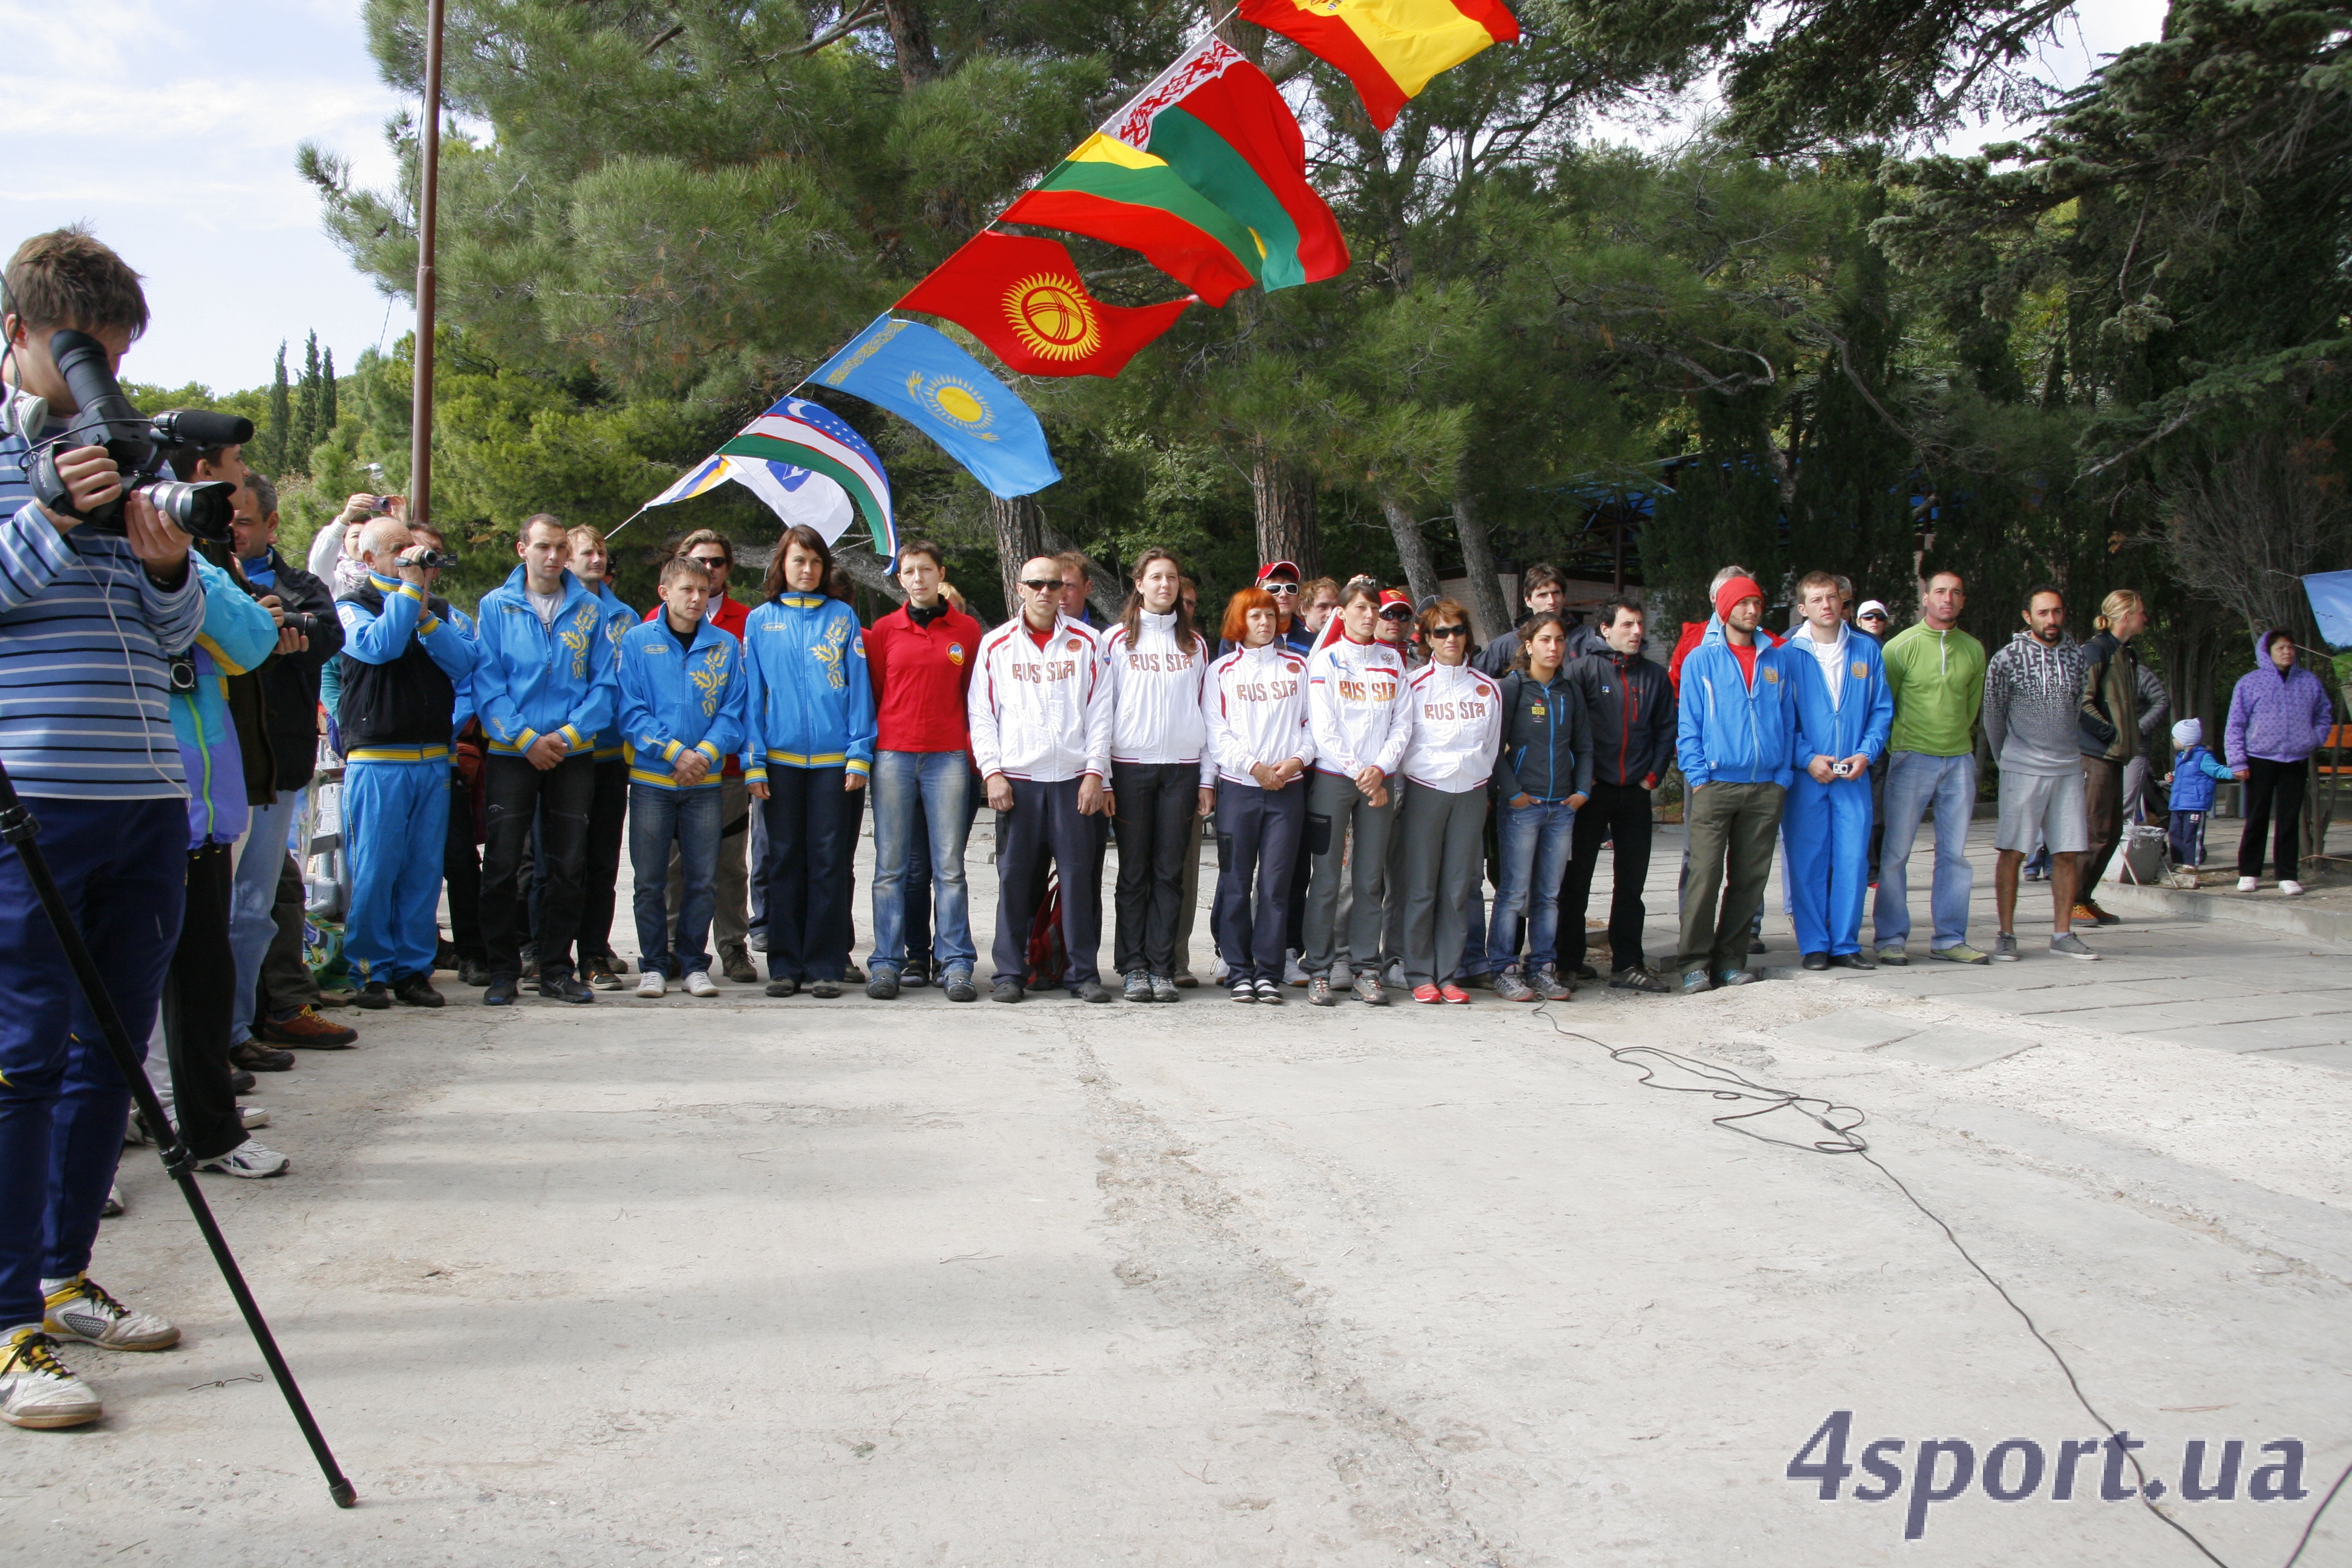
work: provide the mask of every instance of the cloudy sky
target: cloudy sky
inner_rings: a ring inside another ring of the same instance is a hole
[[[364,282],[318,231],[316,195],[292,172],[296,145],[308,137],[351,157],[362,184],[383,184],[392,171],[381,128],[401,104],[380,80],[367,51],[355,0],[242,0],[236,6],[167,5],[152,0],[0,0],[0,34],[10,40],[12,94],[0,180],[0,245],[65,222],[85,220],[144,273],[156,323],[124,363],[127,377],[174,386],[193,380],[225,390],[265,384],[279,341],[299,346],[312,329],[346,366],[364,349],[398,340],[413,313]],[[2156,35],[2163,0],[2086,0],[2070,34],[2044,62],[2052,80],[2076,82],[2096,57]],[[1963,146],[2000,134],[1995,127],[1952,139]]]

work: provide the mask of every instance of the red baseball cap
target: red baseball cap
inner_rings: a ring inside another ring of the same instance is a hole
[[[1303,582],[1303,575],[1295,563],[1285,560],[1269,563],[1262,567],[1255,580],[1257,584],[1262,585],[1270,578],[1279,574],[1287,573],[1295,581]]]

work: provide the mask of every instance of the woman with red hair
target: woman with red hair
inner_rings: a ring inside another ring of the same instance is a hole
[[[1222,634],[1235,648],[1212,666],[1204,707],[1210,754],[1217,774],[1215,816],[1220,868],[1212,926],[1228,966],[1229,993],[1234,1002],[1281,1005],[1287,902],[1307,812],[1306,775],[1314,752],[1306,704],[1306,660],[1278,640],[1284,614],[1273,594],[1254,586],[1235,594],[1225,610]]]

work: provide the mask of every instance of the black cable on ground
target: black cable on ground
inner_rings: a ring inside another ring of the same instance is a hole
[[[1615,1047],[1562,1025],[1548,1002],[1535,1009],[1562,1037],[1581,1040],[1641,1070],[1640,1084],[1669,1092],[1706,1095],[1723,1101],[1759,1101],[1758,1108],[1713,1117],[1714,1124],[1765,1142],[1808,1152],[1857,1155],[1879,1172],[1922,1215],[1934,1224],[1967,1265],[1992,1289],[2060,1369],[2078,1404],[2113,1440],[2120,1432],[2093,1405],[2068,1362],[2007,1289],[1970,1254],[1949,1226],[1875,1155],[1859,1131],[1867,1119],[1860,1109],[1796,1090],[1759,1084],[1729,1068],[1650,1046]],[[2126,1447],[2123,1451],[2138,1482],[2137,1500],[2147,1512],[2180,1535],[2217,1568],[2231,1567],[2194,1532],[2158,1507],[2146,1489],[2149,1479],[2135,1453]],[[1785,1110],[1812,1121],[1830,1136],[1801,1142],[1770,1135],[1739,1124]],[[2347,1463],[2309,1518],[2283,1568],[2295,1568],[2319,1521],[2352,1477],[2352,1462]],[[1679,1085],[1658,1080],[1661,1064],[1703,1080],[1698,1085]]]

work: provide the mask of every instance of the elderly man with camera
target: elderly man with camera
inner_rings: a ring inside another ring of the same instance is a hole
[[[27,240],[6,265],[0,442],[0,760],[40,821],[40,847],[132,1039],[148,1038],[182,918],[186,858],[185,779],[166,705],[174,656],[192,645],[203,620],[203,593],[188,558],[190,539],[126,479],[106,444],[55,445],[84,410],[51,345],[68,331],[100,346],[97,363],[82,350],[74,367],[81,385],[104,385],[149,318],[136,273],[85,231],[67,228]],[[84,1425],[102,1414],[99,1398],[55,1353],[58,1338],[126,1350],[163,1349],[179,1337],[170,1324],[124,1307],[85,1276],[119,1153],[131,1100],[14,846],[0,848],[0,1420],[33,1428]]]

